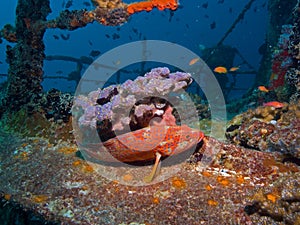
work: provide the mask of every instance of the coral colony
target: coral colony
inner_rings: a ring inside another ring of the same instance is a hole
[[[273,53],[272,60],[272,73],[270,79],[270,88],[275,90],[275,92],[280,92],[284,86],[288,87],[289,85],[296,90],[294,94],[290,97],[290,101],[296,102],[300,97],[300,62],[299,64],[300,56],[300,38],[299,27],[300,23],[299,14],[299,8],[297,11],[296,7],[293,13],[294,15],[294,23],[292,24],[283,25],[281,29],[281,34],[279,38],[277,46]],[[275,89],[280,88],[277,90]],[[280,93],[277,94],[280,95]]]
[[[84,112],[78,120],[79,127],[85,131],[84,127],[90,128],[95,130],[97,128],[98,133],[102,141],[109,140],[103,144],[115,158],[124,162],[156,159],[153,169],[149,176],[143,178],[147,182],[152,181],[156,172],[161,156],[167,156],[187,150],[194,146],[204,138],[203,133],[197,130],[193,130],[187,126],[176,126],[176,118],[172,115],[173,107],[169,101],[171,97],[170,94],[178,93],[192,83],[192,78],[190,73],[178,72],[171,73],[167,67],[154,68],[143,76],[138,77],[134,80],[128,80],[124,83],[120,85],[114,85],[95,91],[90,92],[87,96],[78,96],[75,100],[73,108],[74,113],[83,110]],[[99,147],[91,148],[86,151],[93,157],[96,158],[95,152],[99,152]],[[123,134],[114,139],[116,129]],[[135,140],[129,136],[133,135],[139,139]],[[155,143],[162,137],[161,143]],[[125,134],[136,129],[132,134]],[[150,124],[155,125],[149,128]],[[166,134],[163,132],[166,128]],[[122,138],[122,142],[118,141]],[[168,125],[168,128],[163,127]]]
[[[114,85],[104,88],[103,90],[99,89],[88,94],[88,96],[78,96],[75,100],[73,108],[73,111],[79,107],[83,109],[84,113],[79,119],[79,125],[96,128],[97,124],[110,124],[113,120],[113,125],[112,130],[122,130],[129,125],[134,130],[148,126],[150,121],[154,117],[163,117],[169,113],[171,105],[167,100],[169,98],[168,93],[183,91],[182,90],[192,83],[192,79],[191,74],[182,72],[171,73],[168,68],[165,67],[161,68],[156,68],[147,73],[143,76],[139,76],[134,80],[128,80],[124,83],[120,85]],[[107,125],[102,130],[106,129],[111,126]],[[160,98],[150,96],[162,96]],[[128,111],[129,107],[133,109]],[[162,99],[164,95],[166,99]]]

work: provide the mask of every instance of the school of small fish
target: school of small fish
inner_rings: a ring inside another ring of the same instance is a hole
[[[228,68],[221,66],[217,66],[219,67],[215,67],[213,71],[216,73],[223,74],[225,74],[229,72],[235,72],[240,69],[238,68],[240,67],[231,67],[230,69],[226,69]]]

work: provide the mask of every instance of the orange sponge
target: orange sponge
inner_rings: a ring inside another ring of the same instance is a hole
[[[160,10],[169,9],[173,10],[177,9],[178,5],[178,4],[177,0],[150,0],[148,1],[139,2],[133,3],[128,5],[127,10],[128,13],[131,14],[142,11],[150,11],[154,8],[156,7],[157,8]]]

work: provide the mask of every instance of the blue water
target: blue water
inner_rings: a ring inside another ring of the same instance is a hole
[[[58,55],[71,56],[77,58],[84,56],[88,56],[92,50],[98,50],[102,54],[120,45],[139,40],[162,40],[177,43],[189,49],[197,54],[201,55],[201,48],[205,47],[208,48],[216,45],[237,17],[247,3],[247,0],[224,0],[224,2],[217,0],[180,0],[180,8],[173,13],[170,10],[160,11],[156,9],[148,13],[144,12],[132,15],[128,22],[120,26],[112,27],[104,26],[95,22],[83,28],[71,31],[56,29],[48,29],[44,36],[44,40],[46,47],[45,52],[47,56]],[[250,64],[257,70],[262,56],[258,52],[258,48],[263,44],[266,32],[268,15],[266,1],[255,1],[252,6],[246,13],[242,21],[238,23],[232,33],[228,36],[224,42],[225,45],[229,45],[238,50],[246,60]],[[67,77],[70,72],[76,69],[76,64],[72,62],[60,61],[45,61],[44,65],[45,77],[43,84],[44,89],[47,90],[54,87],[64,91],[74,92],[76,87],[76,82],[64,79],[48,79],[49,76],[53,77],[60,76]],[[4,0],[0,2],[1,11],[0,16],[0,27],[3,27],[6,23],[14,24],[15,16],[16,0]],[[237,80],[236,87],[244,90],[232,91],[230,97],[234,98],[238,97],[247,91],[253,83],[255,75],[251,74],[237,74]],[[6,45],[14,45],[5,41],[0,46],[0,74],[7,74],[8,65],[5,61],[5,53]],[[51,0],[52,13],[49,15],[49,19],[53,19],[59,15],[60,11],[64,10],[62,0]],[[94,6],[86,7],[83,4],[84,0],[74,0],[72,5],[69,10],[86,8],[90,10]],[[234,64],[238,65],[243,61],[236,55]],[[62,40],[61,35],[70,35],[69,40]],[[251,70],[243,65],[240,71],[246,71]],[[0,76],[0,82],[3,82],[6,78]],[[229,75],[227,75],[230,82],[234,78]],[[202,6],[208,3],[207,9]]]

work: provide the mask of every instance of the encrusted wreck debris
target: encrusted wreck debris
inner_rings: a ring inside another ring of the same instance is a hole
[[[300,173],[299,169],[300,146],[299,69],[299,0],[294,11],[295,21],[286,31],[290,32],[288,45],[276,52],[281,56],[274,59],[273,65],[278,73],[285,72],[273,80],[274,92],[278,98],[287,99],[285,103],[279,102],[266,102],[263,107],[263,102],[257,101],[254,108],[236,116],[228,125],[226,134],[229,141],[220,141],[210,137],[202,137],[197,149],[187,160],[164,167],[160,170],[160,176],[166,176],[172,171],[179,171],[160,182],[141,185],[125,185],[126,183],[141,184],[140,178],[144,176],[142,168],[151,168],[149,164],[120,169],[115,179],[106,179],[100,174],[105,170],[112,170],[113,166],[84,160],[75,142],[70,112],[73,96],[54,89],[45,94],[41,94],[42,67],[44,58],[42,37],[46,29],[55,27],[72,30],[83,26],[95,20],[105,25],[114,25],[125,22],[132,13],[159,8],[175,9],[177,1],[160,1],[156,0],[139,3],[133,3],[130,7],[121,1],[93,1],[96,8],[90,12],[85,10],[71,11],[65,10],[57,19],[46,21],[46,17],[50,11],[49,1],[31,1],[34,7],[29,6],[29,1],[19,0],[16,27],[6,25],[1,33],[2,37],[17,43],[14,48],[8,47],[7,52],[10,65],[8,92],[2,103],[17,112],[1,119],[0,151],[0,220],[5,224],[31,224],[190,224],[300,224]],[[158,102],[154,99],[146,99],[141,105],[140,110],[135,123],[137,130],[149,125],[149,121],[139,116],[144,114],[144,109],[157,111],[162,104],[162,114],[172,113],[164,102]],[[88,112],[87,108],[99,110],[119,94],[112,88],[105,97],[97,95],[96,102],[100,108],[85,99],[81,105],[87,117]],[[278,64],[278,59],[287,53],[291,60],[287,67],[281,68]],[[288,84],[293,89],[286,96],[280,87]],[[82,117],[81,122],[90,125],[93,118]],[[190,82],[184,76],[181,85],[186,86]],[[111,113],[97,114],[101,119]],[[41,14],[32,13],[37,9],[42,10]],[[132,82],[128,81],[124,86],[131,87]],[[25,15],[20,9],[27,9]],[[107,135],[108,140],[115,137]],[[258,100],[259,94],[252,99]]]

